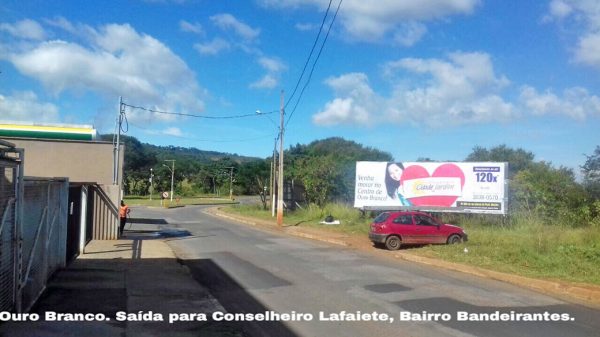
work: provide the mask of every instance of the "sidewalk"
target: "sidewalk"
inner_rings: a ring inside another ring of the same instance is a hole
[[[0,336],[159,336],[219,336],[223,335],[236,336],[235,331],[223,331],[227,326],[213,324],[201,321],[169,323],[169,314],[194,313],[211,313],[217,311],[225,311],[206,289],[194,281],[187,268],[179,264],[175,256],[167,244],[161,240],[140,240],[138,232],[130,232],[131,239],[112,241],[92,241],[86,246],[85,253],[80,256],[65,269],[58,271],[50,281],[45,291],[31,312],[40,314],[40,321],[16,322],[9,322],[0,325]],[[74,322],[60,321],[43,321],[47,312],[81,314],[86,313],[103,314],[109,319]],[[119,321],[115,318],[117,312],[123,312],[136,317]],[[157,320],[162,314],[163,322]],[[141,321],[148,318],[155,321]]]

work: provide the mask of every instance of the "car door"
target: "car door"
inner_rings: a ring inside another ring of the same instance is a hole
[[[428,244],[435,243],[440,243],[442,235],[440,228],[437,222],[430,217],[423,214],[415,214],[414,217],[415,228],[415,232],[414,243]]]
[[[415,228],[413,220],[411,214],[398,214],[392,221],[394,228],[394,232],[400,235],[402,239],[403,243],[412,243],[414,240],[415,232]]]

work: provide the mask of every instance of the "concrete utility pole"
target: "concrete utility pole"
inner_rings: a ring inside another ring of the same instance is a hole
[[[279,134],[280,142],[279,165],[278,188],[277,218],[277,222],[278,226],[283,226],[283,170],[284,132],[284,92],[282,89],[280,100],[280,136]]]
[[[229,188],[230,194],[230,200],[233,200],[233,196],[232,195],[233,191],[232,187],[233,179],[233,171],[234,167],[226,167],[224,168],[230,169],[230,190]]]
[[[150,188],[150,201],[152,201],[153,187],[153,176],[154,178],[153,172],[153,168],[150,168],[150,178],[149,180],[151,185]]]
[[[174,183],[174,172],[175,168],[174,166],[175,160],[163,160],[172,162],[172,169],[168,166],[164,164],[162,165],[168,168],[171,172],[171,186],[170,199],[171,203],[173,201]]]
[[[276,199],[275,201],[276,195],[275,191],[276,181],[276,167],[277,163],[276,159],[276,155],[277,149],[276,151],[277,143],[277,138],[275,138],[274,145],[272,162],[271,163],[271,187],[270,185],[271,193],[271,201],[272,217],[275,217],[275,209]]]
[[[118,185],[119,177],[119,170],[120,154],[119,156],[120,148],[120,133],[122,128],[122,124],[124,113],[124,106],[122,100],[122,95],[119,98],[119,111],[116,122],[116,143],[113,137],[113,142],[115,146],[113,150],[113,185]]]

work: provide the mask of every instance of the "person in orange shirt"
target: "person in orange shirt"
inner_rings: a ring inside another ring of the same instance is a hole
[[[123,232],[127,219],[127,218],[131,210],[129,208],[124,202],[125,201],[121,200],[121,205],[119,209],[120,226],[119,229],[119,236],[123,236]]]

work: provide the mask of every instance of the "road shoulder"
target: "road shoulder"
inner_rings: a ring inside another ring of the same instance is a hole
[[[311,228],[286,225],[279,227],[272,222],[231,213],[225,211],[218,207],[207,208],[206,213],[270,231],[279,232],[289,235],[325,242],[366,252],[388,258],[394,258],[459,272],[504,282],[539,292],[570,302],[596,309],[600,309],[600,286],[559,281],[536,279],[517,275],[494,271],[478,267],[445,261],[432,258],[419,256],[408,251],[399,251],[393,252],[374,248],[368,238],[363,236],[332,232],[325,229]]]

